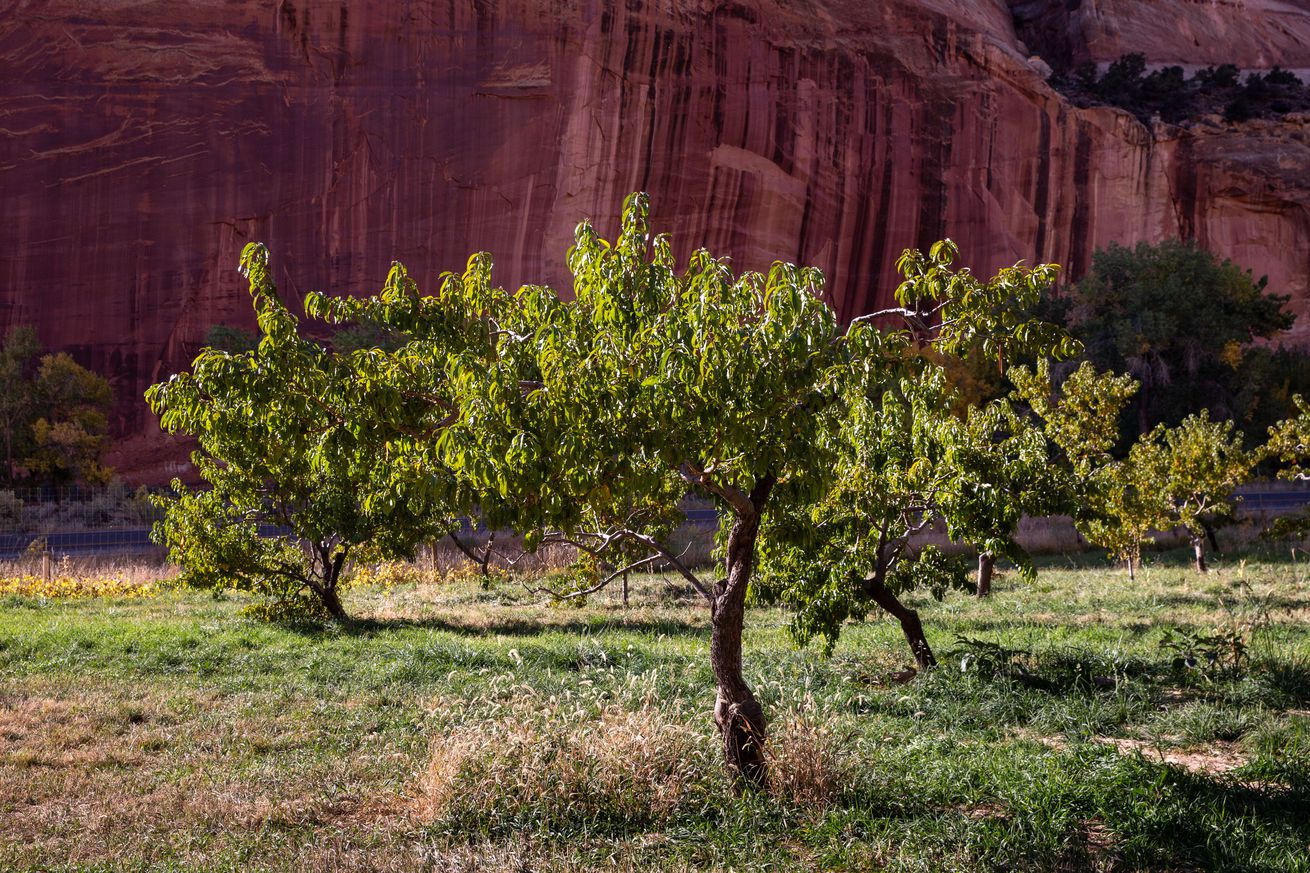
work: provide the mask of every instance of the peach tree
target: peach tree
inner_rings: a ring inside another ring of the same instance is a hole
[[[571,300],[547,287],[529,286],[498,301],[488,347],[451,355],[447,372],[458,394],[460,419],[434,444],[449,465],[501,506],[513,507],[512,520],[531,546],[551,538],[573,543],[594,558],[609,557],[612,568],[585,587],[556,592],[565,598],[595,590],[630,570],[658,564],[673,568],[698,594],[710,612],[709,663],[716,687],[714,715],[727,765],[742,788],[766,782],[766,717],[743,672],[742,635],[762,522],[774,508],[780,482],[791,496],[820,491],[831,467],[820,449],[859,349],[822,299],[822,276],[815,270],[777,262],[767,273],[737,273],[705,250],[693,252],[684,271],[676,269],[669,238],[649,232],[647,197],[637,193],[625,202],[620,235],[613,243],[602,238],[588,221],[578,226],[567,260],[573,277]],[[720,564],[713,574],[688,565],[662,536],[688,490],[712,499],[720,509]]]
[[[902,594],[921,587],[940,599],[951,588],[969,588],[962,562],[917,539],[935,529],[952,542],[1011,559],[1029,574],[1032,565],[1014,537],[1021,517],[1061,510],[1072,497],[1071,475],[1054,463],[1044,434],[1004,399],[979,406],[966,404],[947,376],[947,364],[976,352],[1001,366],[1020,355],[1077,353],[1077,345],[1060,329],[1026,315],[1056,274],[1054,266],[1008,268],[986,282],[951,265],[957,250],[946,240],[924,253],[908,250],[898,263],[905,279],[897,291],[898,306],[867,318],[895,318],[900,323],[881,329],[857,323],[862,354],[843,389],[845,397],[812,450],[835,470],[818,495],[789,494],[766,527],[763,570],[757,594],[762,601],[784,603],[793,610],[792,632],[800,643],[821,636],[830,649],[844,624],[880,607],[898,620],[920,670],[937,663],[917,612],[902,603]]]
[[[349,560],[363,549],[381,555],[405,555],[435,527],[451,524],[458,492],[451,475],[405,464],[406,441],[442,413],[429,397],[411,398],[393,386],[404,384],[403,376],[379,349],[340,354],[301,333],[297,319],[282,303],[269,273],[267,248],[255,242],[244,249],[240,267],[247,277],[261,337],[254,349],[232,352],[203,348],[190,369],[148,389],[146,397],[165,431],[193,436],[199,445],[191,458],[206,486],[193,490],[174,480],[174,495],[159,500],[167,512],[153,534],[181,567],[184,582],[213,589],[238,588],[261,596],[266,616],[324,614],[340,619],[347,617],[340,596]],[[399,478],[410,482],[402,500],[387,484]]]

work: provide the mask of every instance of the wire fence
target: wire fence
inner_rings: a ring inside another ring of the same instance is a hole
[[[150,501],[150,493],[146,488],[133,489],[118,482],[102,487],[74,486],[0,489],[0,560],[47,552],[57,555],[131,555],[157,552],[158,548],[150,541],[149,531],[162,512]]]
[[[84,487],[0,489],[0,561],[35,560],[43,554],[60,557],[162,557],[162,549],[150,540],[150,530],[163,513],[150,501],[151,490],[116,483],[103,487]],[[1310,487],[1305,483],[1279,483],[1261,483],[1239,489],[1238,515],[1254,522],[1305,510],[1310,504]],[[1045,545],[1036,541],[1046,539],[1046,520],[1030,520],[1033,531],[1024,531],[1041,551],[1076,547],[1082,541],[1071,531]],[[700,506],[687,509],[687,537],[698,530],[702,540],[717,526],[718,516],[714,508]],[[466,521],[465,531],[471,533],[481,529],[479,525]],[[694,547],[697,552],[713,548],[707,539],[707,545]],[[276,535],[281,531],[270,527],[263,535]]]

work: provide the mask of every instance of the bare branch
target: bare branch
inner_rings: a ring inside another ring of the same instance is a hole
[[[713,601],[711,591],[682,561],[690,546],[679,555],[674,554],[653,537],[629,528],[620,528],[607,532],[580,532],[572,534],[554,532],[543,537],[542,542],[562,543],[571,545],[587,553],[598,557],[611,548],[627,541],[637,542],[654,554],[649,559],[643,559],[643,563],[661,559],[666,562],[708,601]],[[593,540],[589,544],[583,540]]]
[[[682,555],[675,556],[653,538],[632,531],[632,538],[641,543],[661,556],[709,602],[714,601],[710,590],[681,562],[681,557],[690,549],[690,545],[683,551]]]
[[[460,540],[453,531],[448,534],[449,539],[454,543],[463,554],[471,560],[481,563],[478,555],[473,552],[467,545]]]
[[[534,587],[525,580],[523,584],[527,591],[537,594],[545,593],[561,600],[567,600],[585,596],[603,589],[615,580],[624,574],[660,559],[661,555],[653,554],[613,572],[608,576],[588,588],[570,592],[564,592],[548,587]]]

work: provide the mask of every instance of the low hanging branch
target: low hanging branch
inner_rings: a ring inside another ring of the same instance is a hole
[[[582,591],[564,592],[546,587],[527,589],[535,593],[544,593],[559,599],[570,599],[599,591],[618,578],[637,569],[660,562],[667,563],[709,602],[713,602],[711,591],[682,561],[691,545],[680,554],[675,555],[655,538],[642,532],[626,528],[620,528],[604,532],[578,532],[570,535],[563,532],[552,532],[543,536],[541,544],[554,543],[569,545],[596,558],[602,558],[612,550],[628,542],[636,542],[651,553],[615,571],[604,579]]]

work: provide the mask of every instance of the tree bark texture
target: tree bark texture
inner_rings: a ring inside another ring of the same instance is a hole
[[[977,597],[984,598],[989,596],[991,591],[991,585],[996,557],[991,552],[983,552],[979,554],[977,584]]]
[[[865,593],[879,606],[898,620],[919,669],[924,670],[937,666],[937,662],[927,640],[917,611],[904,606],[880,578],[874,577],[864,580]]]
[[[322,584],[312,586],[319,597],[324,607],[333,618],[342,621],[349,620],[339,597],[338,585],[347,555],[345,550],[338,551],[333,557],[330,547],[320,546],[319,551],[323,564],[325,577]]]
[[[331,616],[337,620],[346,621],[348,617],[341,602],[336,585],[329,587],[325,587],[319,590],[318,593],[323,605]]]
[[[1192,535],[1191,541],[1194,551],[1194,563],[1196,571],[1200,573],[1208,573],[1208,568],[1205,557],[1205,548],[1206,540],[1204,535]]]
[[[750,493],[750,510],[738,510],[727,540],[724,580],[716,586],[712,607],[711,662],[717,689],[714,718],[722,739],[725,761],[738,791],[763,788],[768,780],[765,747],[767,726],[763,711],[742,675],[742,641],[746,596],[753,567],[761,513],[774,481],[767,476]]]

